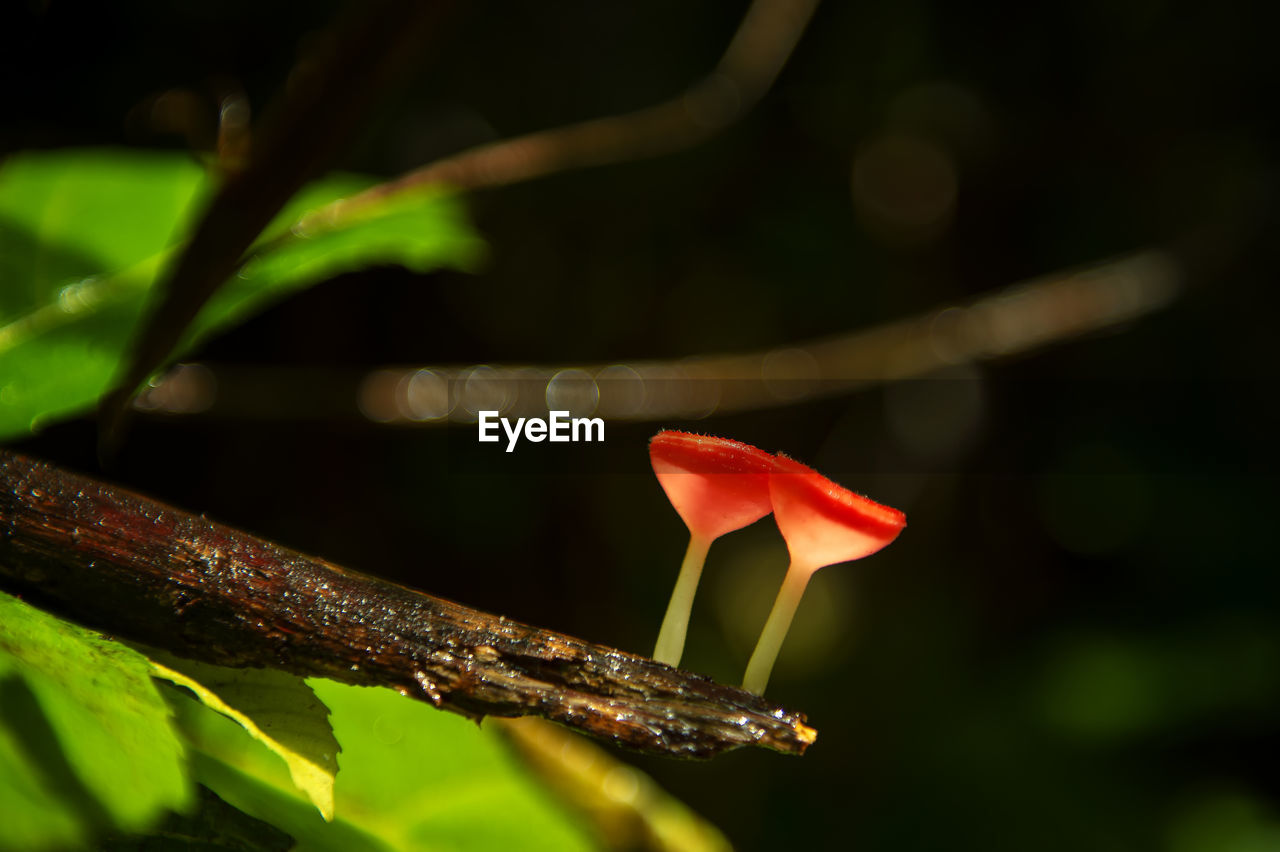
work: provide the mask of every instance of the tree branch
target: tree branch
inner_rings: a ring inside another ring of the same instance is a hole
[[[510,185],[564,171],[643,159],[694,147],[736,121],[757,103],[771,87],[806,28],[820,0],[753,0],[729,45],[713,71],[671,100],[624,114],[585,121],[478,146],[438,160],[310,214],[302,223],[335,221],[393,196],[439,184],[464,191]]]
[[[235,667],[268,667],[365,686],[386,686],[467,717],[539,715],[631,749],[677,757],[704,758],[748,744],[799,755],[817,737],[803,717],[747,692],[631,654],[495,616],[339,568],[228,527],[5,450],[0,450],[0,587],[96,629],[204,661]]]
[[[583,409],[608,421],[658,422],[765,409],[848,394],[882,384],[939,374],[946,369],[1011,357],[1127,322],[1163,308],[1178,297],[1189,274],[1185,261],[1167,250],[1151,249],[1088,267],[1064,270],[989,292],[968,303],[941,305],[931,311],[841,335],[728,354],[698,354],[666,361],[638,359],[591,364],[450,366],[418,365],[383,368],[364,374],[315,369],[187,364],[176,367],[138,398],[137,409],[169,415],[209,413],[218,417],[280,419],[332,419],[360,414],[373,422],[422,426],[475,421],[475,410],[494,406],[482,400],[502,399],[501,413],[508,418],[546,416],[549,384],[576,375],[568,387],[590,402]]]

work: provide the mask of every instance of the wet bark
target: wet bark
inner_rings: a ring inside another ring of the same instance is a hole
[[[0,588],[100,631],[207,662],[236,667],[267,667],[364,686],[384,686],[468,717],[539,715],[630,749],[678,757],[703,758],[749,744],[800,755],[816,736],[803,717],[750,693],[636,655],[506,619],[350,571],[178,509],[0,449]]]

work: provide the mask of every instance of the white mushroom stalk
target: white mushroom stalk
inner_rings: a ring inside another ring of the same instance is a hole
[[[651,463],[661,486],[690,531],[690,541],[666,612],[653,655],[659,661],[677,667],[682,658],[690,613],[707,553],[713,541],[720,536],[746,526],[769,514],[771,506],[768,478],[776,457],[749,445],[726,439],[674,431],[663,431],[650,441]]]
[[[845,489],[808,467],[784,456],[778,456],[769,479],[769,491],[775,519],[787,545],[791,560],[790,566],[745,672],[743,688],[762,695],[809,580],[816,571],[829,565],[860,559],[875,553],[894,540],[905,525],[903,513]]]

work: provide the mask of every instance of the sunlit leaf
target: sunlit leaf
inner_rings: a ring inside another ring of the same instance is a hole
[[[491,721],[524,758],[526,765],[563,799],[573,804],[575,810],[588,815],[608,848],[636,848],[652,844],[657,848],[697,852],[729,852],[731,846],[722,833],[660,787],[647,774],[623,762],[601,746],[568,729],[539,718],[527,717]]]
[[[25,682],[10,673],[0,677],[0,779],[0,814],[4,814],[5,828],[0,834],[0,850],[15,850],[55,848],[75,845],[85,838],[87,829],[79,815],[60,793],[43,782],[44,774],[37,755],[31,753],[32,733],[24,722],[11,708],[14,690],[26,690]]]
[[[92,275],[123,270],[178,242],[212,186],[199,162],[187,155],[102,149],[19,153],[6,158],[0,166],[0,272],[5,281],[0,290],[0,316],[14,317],[46,303],[62,287]]]
[[[150,679],[150,662],[133,650],[48,615],[8,595],[0,594],[0,759],[0,813],[6,814],[4,829],[0,831],[0,849],[35,849],[56,847],[106,829],[141,832],[169,810],[183,810],[191,803],[191,790],[185,774],[183,747],[172,730],[169,710]]]
[[[277,828],[285,828],[296,843],[295,852],[400,852],[342,816],[341,809],[333,821],[326,822],[311,803],[298,795],[295,788],[283,779],[264,773],[242,769],[198,751],[193,753],[191,761],[192,772],[202,783],[215,790],[221,798],[237,808]],[[223,737],[237,736],[258,750],[258,757],[270,757],[261,746],[237,733],[231,720],[219,718],[215,727],[221,727]]]
[[[246,732],[284,760],[293,783],[319,810],[326,820],[332,820],[334,813],[334,778],[338,768],[337,756],[339,748],[329,724],[329,712],[301,677],[270,669],[235,669],[205,664],[166,655],[152,657],[157,676],[189,689],[207,706],[240,724]]]
[[[71,150],[17,154],[0,163],[0,439],[32,432],[51,420],[88,411],[118,376],[123,357],[157,285],[213,189],[211,178],[190,156],[160,152]],[[421,193],[369,207],[359,215],[338,218],[310,217],[307,229],[291,227],[306,214],[372,184],[371,178],[332,176],[305,188],[272,223],[238,275],[223,286],[188,329],[181,350],[294,292],[340,273],[376,264],[400,264],[420,272],[441,267],[467,268],[477,262],[483,247],[466,221],[460,200],[442,193]]]
[[[349,687],[329,681],[313,681],[318,695],[332,708],[336,733],[348,756],[338,782],[339,812],[348,812],[398,849],[427,849],[445,846],[460,849],[574,850],[591,848],[579,827],[512,755],[495,731],[387,690]]]
[[[330,710],[334,731],[343,748],[342,767],[336,782],[336,820],[327,824],[300,798],[279,762],[232,723],[189,699],[174,703],[180,725],[194,747],[204,754],[193,762],[197,778],[236,807],[285,830],[299,841],[300,850],[404,850],[461,849],[581,850],[593,848],[586,834],[514,757],[494,731],[383,689],[359,688],[314,679],[309,682]]]

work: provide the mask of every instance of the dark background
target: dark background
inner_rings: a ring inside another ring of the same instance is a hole
[[[479,451],[471,427],[398,428],[347,417],[299,420],[283,405],[256,417],[138,418],[109,476],[162,499],[314,554],[502,614],[641,653],[650,651],[687,536],[649,471],[645,443],[657,428],[685,426],[785,451],[908,515],[901,540],[867,562],[817,575],[768,692],[808,715],[822,735],[803,760],[746,751],[705,764],[635,761],[745,848],[1249,850],[1280,847],[1280,591],[1275,550],[1275,248],[1268,229],[1275,188],[1274,32],[1251,3],[1177,4],[1148,0],[1044,6],[827,0],[771,94],[742,121],[703,146],[658,159],[582,171],[474,194],[470,209],[491,253],[478,275],[377,269],[324,283],[205,346],[199,359],[247,368],[308,367],[343,375],[388,364],[594,363],[763,348],[866,327],[956,303],[1021,279],[1146,248],[1166,248],[1187,265],[1187,285],[1171,308],[1117,329],[943,376],[818,402],[692,423],[610,424],[604,446],[522,446],[518,460]],[[466,3],[341,166],[387,176],[477,143],[648,105],[673,95],[714,66],[744,4]],[[300,49],[333,14],[334,4],[134,3],[124,6],[17,3],[0,12],[0,65],[5,85],[0,151],[91,144],[186,148],[140,119],[139,104],[173,87],[207,97],[234,84],[258,111],[277,93]],[[786,564],[785,547],[767,521],[713,547],[684,663],[735,683]],[[954,201],[930,228],[896,229],[853,191],[855,162],[875,172],[868,150],[907,137],[939,154],[956,181]],[[98,474],[92,421],[55,425],[19,448]]]

